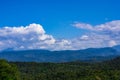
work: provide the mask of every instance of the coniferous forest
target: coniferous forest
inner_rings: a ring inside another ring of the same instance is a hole
[[[0,60],[0,80],[120,80],[120,57],[119,57],[112,60],[101,62],[82,62],[78,61],[62,63],[45,63],[27,62],[8,62],[4,60]]]

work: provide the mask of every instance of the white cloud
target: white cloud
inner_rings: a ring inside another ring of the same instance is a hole
[[[89,38],[90,37],[86,35],[82,35],[81,38],[83,40],[88,40]]]
[[[80,23],[78,22],[73,24],[73,26],[81,29],[85,29],[93,31],[106,31],[117,32],[115,31],[120,32],[120,20],[114,20],[116,21],[107,22],[107,23],[94,26],[93,26],[89,24],[84,23]]]
[[[93,29],[92,25],[84,23],[76,22],[73,24],[71,25],[77,28],[85,29],[92,30]]]
[[[67,44],[71,44],[66,40],[57,40],[51,35],[46,34],[44,29],[43,28],[40,24],[38,24],[32,23],[34,24],[30,24],[29,26],[12,27],[8,27],[0,28],[0,50],[8,49],[9,48],[13,48],[14,50],[29,49],[42,49],[57,50],[63,50],[68,49]]]
[[[72,46],[72,44],[70,40],[67,40],[63,39],[61,40],[57,40],[55,45],[54,46],[53,50],[70,50],[74,49]]]
[[[18,48],[23,49],[29,49],[29,48],[31,49],[38,48],[42,45],[54,44],[55,40],[51,35],[49,35],[45,34],[45,31],[41,25],[37,24],[33,23],[35,24],[31,24],[28,26],[22,27],[24,26],[16,27],[8,27],[0,28],[0,34],[1,32],[0,37],[0,42],[3,43],[2,46],[4,48],[9,48],[11,47],[15,49],[20,49]],[[39,43],[39,45],[35,45],[37,44]]]
[[[120,20],[114,20],[116,21],[107,22],[107,23],[94,26],[90,25],[91,24],[82,23],[78,23],[78,22],[73,24],[73,26],[78,28],[80,29],[84,29],[89,30],[89,34],[88,32],[87,35],[80,36],[82,37],[79,39],[76,39],[80,41],[79,42],[79,44],[84,45],[83,47],[85,48],[90,47],[108,47],[106,46],[111,47],[117,45],[119,45],[120,43],[120,35],[119,37],[120,33]],[[81,41],[80,40],[80,39],[84,39]],[[78,41],[75,41],[77,42],[78,42]]]
[[[55,44],[55,40],[56,41],[51,35],[48,40],[45,40],[45,43],[50,45],[51,44]]]
[[[109,46],[112,47],[116,45],[116,42],[114,40],[110,40],[112,41],[109,41]]]
[[[83,34],[82,36],[72,39],[66,40],[68,39],[64,39],[58,40],[60,39],[55,39],[52,35],[46,34],[45,30],[43,28],[40,24],[30,24],[29,26],[7,27],[0,28],[0,50],[9,49],[19,50],[28,49],[40,49],[57,50],[73,50],[89,48],[107,47],[112,47],[112,46],[120,44],[120,21],[119,20],[115,21],[107,22],[107,23],[94,26],[93,26],[89,24],[81,23],[76,23],[72,25],[74,26],[81,29],[85,29],[89,30],[89,33]]]

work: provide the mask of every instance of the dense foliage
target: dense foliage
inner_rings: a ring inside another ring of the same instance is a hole
[[[116,59],[110,61],[106,61],[101,63],[85,63],[77,61],[76,62],[60,63],[43,63],[27,62],[15,62],[14,65],[15,63],[18,67],[21,73],[21,80],[120,80],[120,58],[116,58]]]
[[[84,63],[79,61],[63,63],[44,63],[28,62],[8,62],[4,60],[0,60],[0,80],[120,80],[120,57],[117,58],[109,61],[107,61],[96,63]],[[20,74],[19,76],[19,72],[20,70]]]
[[[19,72],[16,66],[12,64],[10,64],[6,61],[4,60],[0,60],[0,80],[20,80]]]

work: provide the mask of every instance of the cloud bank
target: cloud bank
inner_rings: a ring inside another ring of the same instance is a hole
[[[64,40],[57,40],[51,35],[46,34],[45,30],[43,28],[40,24],[38,24],[32,23],[34,24],[30,24],[29,26],[12,27],[8,27],[0,28],[0,50],[8,49],[12,48],[10,49],[18,50],[33,49],[43,49],[56,50],[65,49],[69,49],[68,45],[69,43],[69,41],[62,39]]]
[[[6,27],[0,28],[0,50],[10,49],[17,50],[37,49],[57,50],[72,50],[83,49],[88,48],[111,47],[115,45],[119,45],[120,43],[120,20],[116,20],[116,21],[107,22],[107,23],[94,26],[90,25],[91,24],[81,23],[77,22],[72,25],[73,26],[80,29],[84,29],[88,30],[89,33],[84,34],[81,36],[73,39],[67,40],[68,39],[64,39],[58,40],[60,39],[55,39],[52,35],[46,34],[45,30],[43,28],[40,24],[36,24],[34,23],[27,26],[11,27]]]
[[[84,29],[92,31],[105,32],[103,31],[107,32],[105,31],[110,32],[116,32],[114,33],[119,32],[120,32],[120,20],[114,20],[116,21],[107,22],[107,23],[94,26],[93,26],[90,24],[83,23],[77,22],[73,24],[73,26],[80,29]]]
[[[83,44],[87,46],[85,47],[91,47],[89,46],[94,47],[111,47],[117,45],[119,45],[120,43],[120,20],[114,20],[116,21],[107,22],[107,23],[94,26],[93,26],[90,24],[82,23],[78,22],[73,24],[72,26],[73,26],[79,29],[84,29],[89,31],[90,32],[85,35],[84,37],[84,35],[80,38],[85,38],[86,39],[87,37],[87,41],[84,40],[85,43],[87,44]]]

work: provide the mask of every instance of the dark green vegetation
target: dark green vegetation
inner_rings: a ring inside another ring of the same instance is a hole
[[[0,60],[0,80],[20,80],[20,76],[19,72],[17,68],[18,67],[13,64],[9,64],[7,61],[3,60]]]
[[[99,63],[85,63],[77,61],[73,62],[61,63],[43,63],[27,62],[13,62],[12,65],[13,63],[17,65],[21,73],[21,80],[120,80],[120,57],[114,59],[113,60],[101,62]]]

